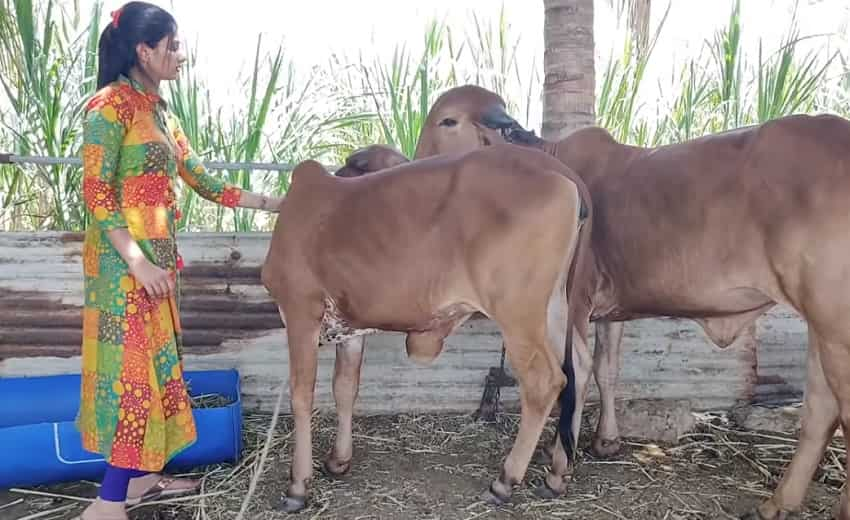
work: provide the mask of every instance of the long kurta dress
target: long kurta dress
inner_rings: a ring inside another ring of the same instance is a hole
[[[119,467],[159,472],[170,459],[196,441],[197,435],[182,369],[179,319],[176,299],[154,300],[134,277],[106,234],[109,230],[125,227],[149,260],[176,278],[182,262],[176,247],[175,221],[179,218],[174,188],[177,174],[203,198],[232,208],[239,203],[240,190],[209,175],[192,150],[176,118],[168,110],[166,102],[131,79],[123,76],[97,92],[88,103],[84,124],[83,159],[83,197],[90,216],[83,247],[84,288],[81,402],[77,423],[85,450],[102,454],[108,463]]]

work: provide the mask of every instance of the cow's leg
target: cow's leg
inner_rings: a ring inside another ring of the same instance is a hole
[[[835,430],[839,416],[839,403],[832,391],[836,388],[829,379],[828,369],[831,357],[827,354],[829,347],[819,338],[810,325],[806,385],[802,412],[799,444],[790,464],[772,497],[760,505],[756,510],[744,515],[742,519],[755,520],[784,520],[789,512],[798,511],[802,506],[809,483]],[[850,418],[850,394],[845,394],[845,407],[841,415]],[[846,382],[842,384],[846,393],[850,388]],[[850,368],[846,361],[842,364],[846,368]],[[850,516],[846,516],[842,520],[850,520]]]
[[[305,507],[309,483],[312,477],[312,442],[311,427],[312,411],[317,370],[317,353],[321,319],[317,319],[302,311],[290,311],[286,317],[281,310],[281,315],[287,327],[290,372],[289,377],[291,407],[294,418],[294,434],[295,440],[290,472],[290,484],[280,507],[287,512],[297,512]],[[311,306],[304,304],[305,310]]]
[[[813,473],[822,456],[826,446],[831,439],[837,423],[841,425],[846,447],[850,449],[850,381],[846,378],[850,370],[850,337],[835,334],[842,339],[832,340],[833,335],[819,336],[819,347],[821,364],[831,396],[824,390],[812,398],[826,400],[831,406],[830,420],[814,426],[824,428],[829,432],[822,440],[819,452],[811,453],[809,459],[805,460],[809,465],[804,467],[807,473],[800,472],[797,487],[792,489],[798,493],[785,498],[791,510],[800,509]],[[842,496],[834,514],[835,520],[850,520],[850,492],[845,483]],[[801,445],[791,463],[797,458],[802,447]],[[778,496],[778,491],[774,495],[774,499]]]
[[[336,406],[338,421],[335,444],[325,463],[325,470],[330,474],[336,476],[342,476],[350,470],[353,450],[352,431],[353,410],[358,394],[365,339],[365,336],[358,336],[337,344],[333,385],[333,390]]]
[[[588,347],[586,337],[583,337],[574,331],[573,344],[573,363],[576,387],[576,408],[572,419],[573,447],[574,453],[577,449],[580,431],[583,408],[587,393],[592,366],[592,359]],[[546,476],[545,485],[538,490],[538,496],[545,498],[553,498],[562,494],[566,489],[566,478],[570,471],[569,460],[561,442],[560,433],[555,435],[555,441],[552,447],[552,463],[550,472]]]
[[[623,322],[600,321],[595,324],[596,331],[593,363],[596,381],[600,396],[600,413],[595,437],[593,441],[593,452],[600,456],[610,456],[616,454],[621,446],[617,422],[615,406],[615,397],[620,365],[620,350],[624,326]]]
[[[565,383],[565,378],[555,356],[549,347],[547,338],[539,333],[546,329],[542,326],[528,328],[537,333],[525,333],[514,331],[509,327],[502,327],[507,356],[518,381],[521,406],[521,416],[519,429],[512,448],[505,460],[499,477],[491,483],[483,498],[491,504],[503,504],[510,500],[514,485],[522,481],[548,416],[561,389]]]

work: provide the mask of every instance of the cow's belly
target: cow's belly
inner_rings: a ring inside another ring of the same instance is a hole
[[[625,284],[620,285],[620,291],[610,287],[595,299],[595,306],[592,319],[627,320],[661,316],[687,318],[706,318],[747,313],[775,301],[771,296],[772,292],[770,285],[763,282],[757,272],[747,277],[748,271],[730,269],[731,273],[738,276],[730,277],[728,272],[716,277],[709,272],[697,279],[684,280],[673,277],[642,278],[643,284],[632,284],[640,290],[624,290]]]

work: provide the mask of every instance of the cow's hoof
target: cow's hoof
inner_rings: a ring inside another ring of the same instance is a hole
[[[543,483],[539,486],[534,489],[534,495],[541,499],[548,500],[557,498],[561,496],[562,492],[557,490],[550,486],[546,479],[544,477]]]
[[[277,508],[282,511],[288,513],[296,513],[303,510],[306,505],[306,496],[291,496],[287,495],[282,498]]]
[[[330,457],[324,461],[323,467],[326,474],[332,477],[339,478],[344,476],[350,472],[351,468],[351,460],[343,462],[338,461],[332,457]]]
[[[593,442],[592,448],[595,455],[599,457],[610,457],[615,455],[620,451],[622,444],[620,438],[608,439],[603,439],[599,437],[596,437]]]
[[[488,504],[494,506],[501,506],[507,504],[510,500],[510,495],[505,495],[500,493],[496,490],[492,484],[481,496],[481,499]]]

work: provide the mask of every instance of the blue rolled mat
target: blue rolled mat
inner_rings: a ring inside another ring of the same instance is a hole
[[[99,480],[105,468],[104,459],[99,455],[83,450],[80,435],[74,423],[79,405],[80,375],[57,376],[10,378],[0,379],[0,489],[83,480]],[[198,435],[195,443],[180,453],[168,463],[165,470],[171,472],[188,470],[203,465],[237,461],[241,452],[242,413],[238,371],[234,370],[217,370],[213,371],[187,371],[184,376],[188,383],[190,395],[219,394],[233,401],[226,406],[193,410]]]

